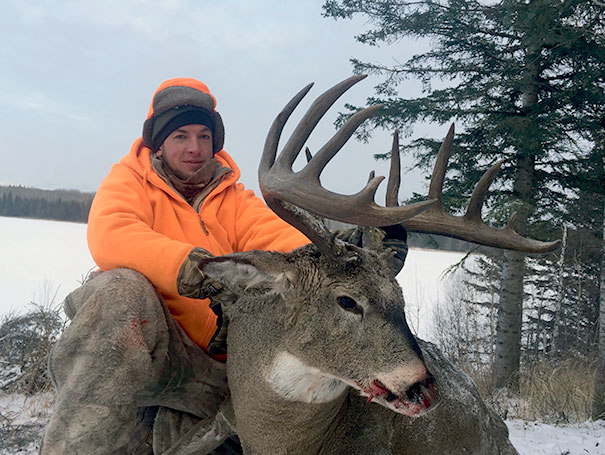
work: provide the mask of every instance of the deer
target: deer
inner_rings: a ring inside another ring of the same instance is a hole
[[[355,113],[313,157],[307,152],[308,164],[297,173],[292,170],[293,163],[320,119],[343,93],[366,76],[352,76],[317,97],[277,157],[277,148],[285,123],[313,84],[306,86],[285,106],[270,128],[259,167],[260,188],[267,205],[283,219],[305,234],[312,243],[288,253],[255,251],[210,258],[200,266],[203,272],[223,284],[236,298],[219,300],[222,317],[229,321],[227,339],[227,368],[231,400],[220,417],[228,420],[240,439],[244,454],[452,454],[518,454],[508,439],[507,427],[500,417],[483,402],[472,380],[431,344],[415,338],[406,322],[404,297],[390,264],[393,252],[383,247],[380,227],[398,223],[411,230],[447,235],[485,245],[531,252],[548,252],[558,247],[558,242],[543,242],[523,237],[513,229],[514,213],[505,229],[492,228],[481,220],[481,210],[487,191],[503,161],[496,162],[478,182],[464,215],[448,215],[440,204],[443,181],[455,133],[452,125],[438,154],[426,201],[399,207],[397,197],[400,181],[398,141],[395,133],[385,207],[374,203],[376,190],[383,179],[371,173],[367,185],[355,195],[340,195],[323,188],[319,178],[324,168],[365,120],[382,106],[371,106]],[[360,226],[361,241],[356,244],[345,242],[325,227],[321,218],[334,219]]]

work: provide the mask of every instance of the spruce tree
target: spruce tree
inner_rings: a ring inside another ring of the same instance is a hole
[[[382,80],[368,104],[382,103],[386,105],[367,127],[366,134],[374,127],[399,128],[407,132],[417,122],[427,121],[445,123],[455,120],[462,129],[457,138],[444,193],[452,209],[461,207],[484,170],[498,159],[506,159],[490,201],[489,220],[503,222],[512,210],[517,211],[516,228],[521,234],[546,239],[557,235],[556,228],[568,208],[568,193],[579,190],[570,179],[570,168],[595,148],[602,150],[603,142],[601,137],[605,100],[605,3],[593,0],[502,0],[496,3],[473,0],[420,0],[414,1],[378,0],[327,0],[324,5],[324,16],[339,19],[361,15],[367,18],[368,29],[355,37],[359,42],[374,45],[395,43],[406,38],[429,38],[432,47],[400,64],[388,65],[353,60],[354,72],[375,74]],[[520,359],[525,267],[525,255],[507,250],[504,254],[497,323],[494,387],[516,386]],[[403,151],[415,152],[419,168],[429,168],[439,143],[431,137],[412,141]],[[400,85],[410,77],[423,81],[424,94],[410,100],[397,95]],[[445,88],[433,89],[431,83],[437,79],[447,82]]]

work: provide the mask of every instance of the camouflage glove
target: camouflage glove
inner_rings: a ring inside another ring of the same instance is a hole
[[[385,226],[380,228],[385,232],[385,236],[383,240],[383,245],[388,248],[394,251],[392,262],[393,271],[397,274],[400,272],[403,267],[408,252],[407,235],[406,229],[401,224],[394,224],[396,225]]]
[[[207,350],[210,355],[227,355],[227,332],[229,320],[223,313],[221,304],[215,300],[211,298],[210,307],[217,317],[217,329],[214,334],[209,343]]]
[[[385,234],[382,242],[384,247],[391,249],[394,253],[391,264],[395,274],[399,273],[403,267],[408,250],[407,239],[407,232],[403,226],[399,224],[385,226],[380,228]],[[358,227],[340,230],[336,233],[336,237],[344,241],[360,247],[364,245],[363,237],[364,233],[363,229]]]
[[[208,347],[208,353],[213,355],[226,353],[226,340],[228,320],[223,314],[221,304],[226,303],[231,303],[236,300],[237,296],[221,283],[206,275],[202,271],[199,266],[205,260],[214,257],[212,254],[202,248],[196,247],[190,253],[182,265],[177,278],[177,286],[179,294],[183,296],[198,299],[211,298],[210,308],[217,316],[217,329],[212,338]]]
[[[208,298],[221,292],[224,287],[221,283],[205,275],[201,270],[199,266],[202,261],[215,256],[202,248],[196,247],[189,254],[180,268],[177,278],[177,287],[178,293],[182,296],[197,299],[201,299]]]

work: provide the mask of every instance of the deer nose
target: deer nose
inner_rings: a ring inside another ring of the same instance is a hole
[[[406,392],[406,396],[410,402],[421,405],[425,408],[428,408],[434,405],[439,401],[438,392],[435,383],[435,379],[431,373],[427,373],[425,377],[408,388]]]
[[[389,373],[380,375],[374,383],[376,389],[371,396],[380,396],[396,408],[400,412],[406,415],[416,416],[436,406],[440,400],[434,377],[431,373],[427,371],[426,367],[422,361],[419,360],[410,364],[400,367]]]
[[[416,362],[411,362],[388,373],[378,375],[377,379],[378,379],[389,388],[393,390],[402,390],[403,387],[406,387],[410,384],[414,384],[425,379],[428,373],[423,361],[418,360]]]

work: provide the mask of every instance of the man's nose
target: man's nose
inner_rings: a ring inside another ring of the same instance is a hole
[[[188,140],[187,145],[187,151],[190,153],[195,153],[199,152],[199,142],[195,139],[197,138],[192,138]]]

